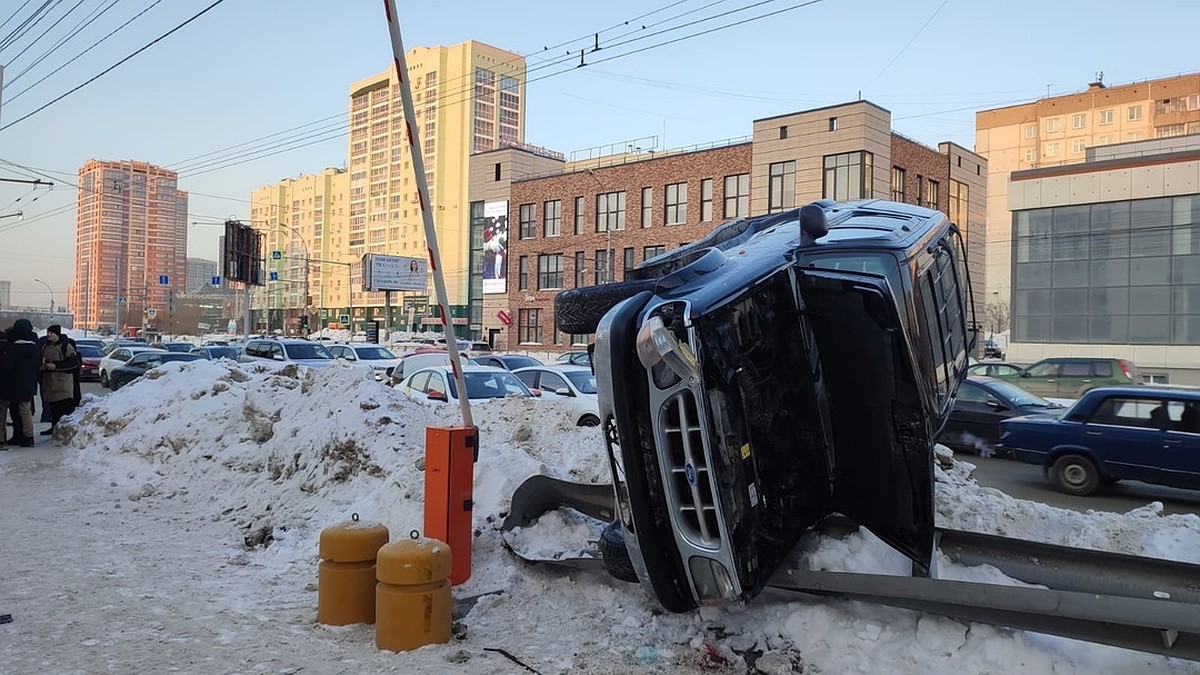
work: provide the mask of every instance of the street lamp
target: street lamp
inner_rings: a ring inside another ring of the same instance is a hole
[[[50,313],[53,314],[55,306],[53,291],[49,284],[39,279],[35,278],[34,277],[34,281],[41,284],[46,287],[49,293],[50,297]]]
[[[12,217],[16,217],[20,220],[23,220],[23,211],[18,211],[18,212],[7,214],[0,215],[0,219],[5,218]]]

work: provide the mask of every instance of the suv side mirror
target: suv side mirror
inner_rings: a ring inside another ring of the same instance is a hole
[[[272,355],[273,360],[280,361],[284,361],[285,357],[281,354],[276,353]]]
[[[571,390],[572,389],[565,387],[554,390],[554,393],[560,396],[569,397],[576,396]]]

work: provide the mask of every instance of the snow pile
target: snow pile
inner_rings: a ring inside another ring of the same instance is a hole
[[[462,654],[497,644],[533,663],[541,673],[716,672],[1058,672],[1200,672],[1194,665],[1127,651],[859,603],[767,594],[745,607],[718,607],[681,615],[663,614],[637,585],[621,583],[604,575],[525,565],[505,550],[499,529],[511,494],[524,479],[536,472],[587,483],[609,480],[599,428],[575,428],[561,408],[546,401],[511,398],[474,407],[481,444],[474,485],[473,577],[454,592],[471,610],[462,618],[460,641],[382,659],[367,626],[331,629],[299,624],[321,651],[332,642],[359,671],[478,672]],[[246,594],[266,594],[274,605],[256,611],[315,616],[316,541],[321,529],[357,514],[388,526],[394,540],[422,527],[425,426],[458,424],[457,405],[417,403],[343,365],[317,369],[202,361],[169,364],[105,398],[93,398],[60,425],[59,438],[74,448],[73,462],[112,479],[142,512],[185,504],[188,517],[227,525],[226,551],[239,572],[224,568],[215,574],[241,580]],[[1154,505],[1126,514],[1078,514],[1019,500],[974,484],[970,465],[939,449],[937,510],[939,526],[1200,562],[1200,517],[1163,515]],[[808,536],[803,547],[810,567],[901,574],[909,563],[867,532],[840,537]],[[599,536],[596,522],[557,511],[515,535],[524,549],[547,555]],[[939,564],[943,577],[1016,584],[993,569],[959,567],[943,557]]]

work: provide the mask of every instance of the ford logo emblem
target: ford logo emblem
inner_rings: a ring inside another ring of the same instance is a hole
[[[694,486],[696,485],[696,471],[694,466],[690,463],[685,465],[685,476],[687,481],[689,485]]]

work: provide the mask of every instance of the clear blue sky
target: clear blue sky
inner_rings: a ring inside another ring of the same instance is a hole
[[[946,139],[974,147],[974,110],[1083,89],[1100,69],[1111,84],[1200,70],[1194,50],[1200,7],[1195,0],[1152,0],[1136,6],[1114,0],[1079,2],[948,0],[825,0],[813,5],[583,68],[551,62],[529,75],[526,140],[566,152],[658,134],[670,148],[748,135],[752,119],[865,97],[892,111],[894,129],[931,145]],[[85,89],[0,133],[0,160],[73,174],[88,158],[142,160],[170,167],[195,156],[347,111],[349,83],[387,68],[390,57],[382,0],[229,0]],[[399,5],[406,46],[452,44],[472,38],[527,55],[530,70],[569,49],[542,50],[587,35],[569,47],[586,47],[599,30],[602,47],[754,4],[758,7],[587,55],[596,60],[799,4],[799,0],[612,0],[604,2],[529,0],[506,3],[443,0]],[[21,56],[17,55],[79,0],[59,0],[53,11],[24,38],[0,50],[6,70],[0,126],[6,125],[108,67],[210,4],[212,0],[165,0],[92,51],[21,96],[23,90],[154,1],[119,0],[103,16],[19,79],[12,80],[80,21],[113,0],[87,0]],[[24,209],[26,220],[0,219],[0,279],[12,279],[15,304],[41,305],[49,302],[42,278],[63,304],[74,266],[74,211],[38,216],[74,202],[75,190],[65,186],[30,194],[21,186],[0,183],[0,214]],[[191,193],[189,221],[217,221],[231,215],[245,217],[251,190],[286,177],[346,163],[347,143],[343,137],[191,178],[183,171],[178,185]],[[188,256],[216,259],[217,227],[191,227]],[[0,22],[13,13],[24,0],[2,0]],[[44,0],[33,0],[0,34],[4,35]],[[19,174],[0,163],[0,178]],[[673,5],[625,25],[627,20]]]

